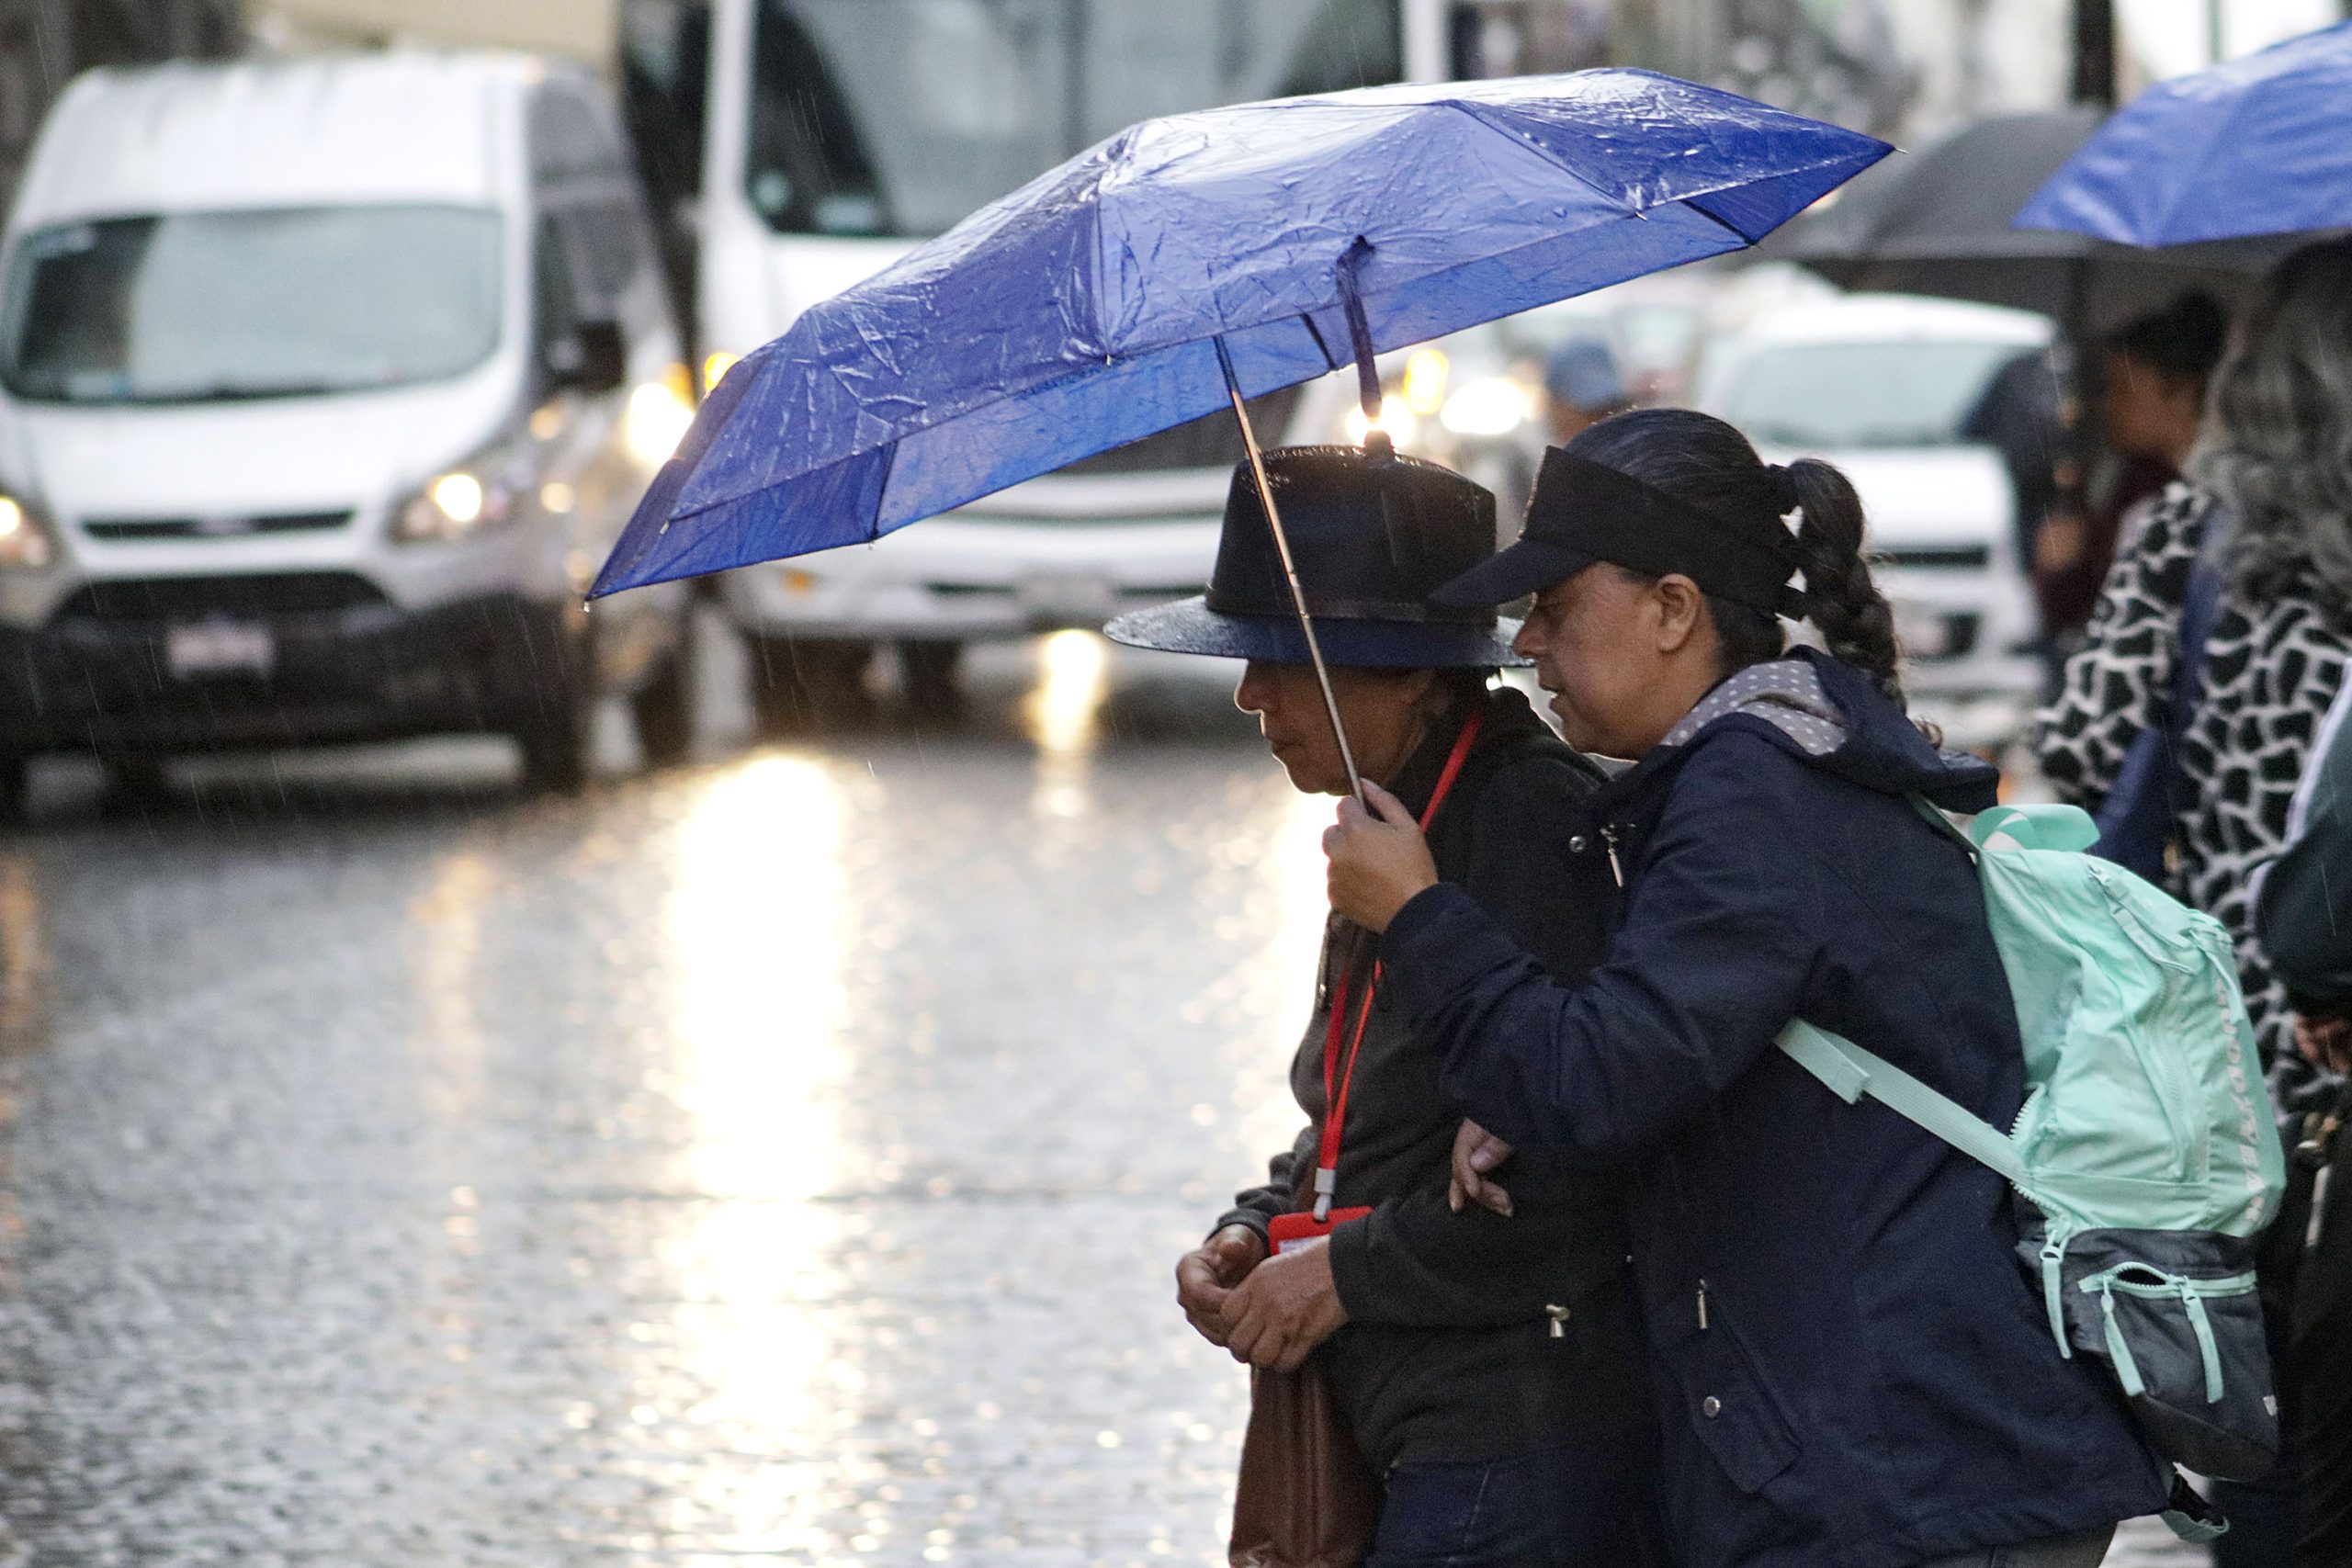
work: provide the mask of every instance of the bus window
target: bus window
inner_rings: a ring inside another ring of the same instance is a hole
[[[923,237],[942,231],[967,213],[1136,119],[1261,97],[1394,81],[1402,73],[1396,0],[757,0],[745,194],[768,226],[781,232]]]

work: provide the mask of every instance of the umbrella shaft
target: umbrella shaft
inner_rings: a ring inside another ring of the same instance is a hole
[[[1311,613],[1308,608],[1246,404],[1223,338],[1215,340],[1218,359],[1241,432],[1258,492],[1270,525],[1351,792],[1362,802],[1364,794]]]

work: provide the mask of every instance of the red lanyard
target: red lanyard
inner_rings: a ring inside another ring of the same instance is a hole
[[[1361,999],[1343,1069],[1337,1068],[1351,977],[1343,973],[1335,983],[1328,1017],[1326,1043],[1322,1062],[1326,1104],[1315,1183],[1317,1219],[1327,1218],[1336,1188],[1336,1172],[1350,1089],[1382,971],[1376,961],[1371,982]],[[1418,824],[1425,833],[1450,792],[1479,733],[1483,714],[1474,712],[1458,736]]]

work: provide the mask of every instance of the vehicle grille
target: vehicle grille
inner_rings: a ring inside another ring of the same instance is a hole
[[[1230,468],[1246,455],[1238,423],[1229,407],[1064,467],[1057,472],[1074,475],[1095,475]],[[1282,446],[1303,389],[1292,386],[1248,400],[1252,425],[1262,446]]]
[[[233,538],[252,536],[332,530],[346,525],[353,515],[348,510],[253,516],[99,519],[85,521],[84,530],[95,539],[116,541],[186,538]]]
[[[110,623],[193,621],[214,617],[257,618],[329,614],[389,602],[368,580],[352,573],[318,572],[235,576],[123,580],[90,582],[68,598],[56,613],[56,620]]]
[[[1875,558],[1895,567],[1932,570],[1984,570],[1990,565],[1991,554],[1989,547],[1980,545],[1954,547],[1898,547],[1873,551]]]

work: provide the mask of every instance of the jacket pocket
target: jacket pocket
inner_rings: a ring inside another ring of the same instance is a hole
[[[1692,1432],[1739,1491],[1753,1495],[1788,1469],[1799,1456],[1799,1443],[1781,1405],[1768,1386],[1744,1338],[1722,1312],[1720,1299],[1707,1297],[1703,1327],[1696,1312],[1678,1314],[1672,1339],[1657,1333],[1660,1325],[1653,1315],[1653,1335],[1657,1352],[1672,1372]]]

